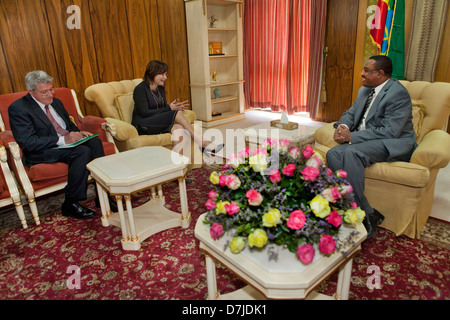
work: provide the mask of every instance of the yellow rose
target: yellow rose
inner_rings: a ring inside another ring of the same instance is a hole
[[[323,197],[321,195],[317,195],[310,203],[311,210],[312,210],[316,217],[324,218],[328,216],[330,214],[331,210],[328,200],[327,200]]]
[[[268,240],[266,232],[262,229],[255,229],[248,237],[248,243],[250,248],[255,247],[261,248],[265,246]]]
[[[221,214],[226,214],[226,212],[225,205],[229,205],[231,203],[228,201],[219,201],[216,205],[216,215]]]
[[[273,227],[280,223],[281,221],[281,214],[279,210],[277,209],[272,209],[265,213],[262,218],[263,224],[263,226],[268,227]]]
[[[359,207],[355,209],[350,209],[345,212],[344,217],[344,221],[347,223],[352,224],[356,224],[360,223],[364,220],[365,214],[365,212],[361,209]]]
[[[215,185],[219,184],[219,174],[215,171],[213,171],[210,176],[210,182]]]
[[[230,250],[232,253],[236,254],[242,251],[245,247],[245,240],[243,237],[239,237],[239,236],[237,237],[233,237],[229,244]]]
[[[261,154],[257,154],[255,155],[250,157],[249,160],[250,167],[256,172],[260,172],[261,174],[266,168],[267,170],[268,164],[266,155]]]

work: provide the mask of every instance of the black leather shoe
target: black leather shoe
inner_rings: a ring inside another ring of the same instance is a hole
[[[208,153],[214,154],[218,153],[222,148],[223,150],[224,144],[221,144],[215,147],[217,148],[214,149],[208,149],[201,146],[199,146],[202,153],[203,153],[210,154]]]
[[[380,212],[375,209],[374,210],[373,215],[377,225],[379,225],[383,222],[385,217]]]
[[[61,209],[62,211],[62,215],[65,216],[72,217],[78,219],[85,219],[94,217],[96,215],[95,212],[85,207],[84,207],[77,202],[70,202],[68,203],[64,202]]]
[[[110,209],[113,212],[118,212],[118,210],[117,203],[112,200],[108,197],[108,198]],[[96,208],[100,208],[101,207],[100,204],[99,199],[97,196],[95,199],[95,206]]]
[[[377,225],[381,224],[383,222],[384,218],[384,217],[380,212],[375,209],[373,213],[369,215],[366,214],[366,216],[363,222],[368,234],[367,239],[371,238],[376,233],[377,229]]]

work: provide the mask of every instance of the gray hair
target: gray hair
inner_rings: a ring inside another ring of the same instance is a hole
[[[37,89],[38,84],[42,84],[49,83],[53,81],[53,78],[50,76],[45,72],[40,70],[35,70],[37,71],[33,71],[26,74],[25,79],[26,89],[29,90],[33,91]]]

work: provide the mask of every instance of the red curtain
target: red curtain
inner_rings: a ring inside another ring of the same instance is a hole
[[[245,0],[244,29],[244,68],[246,108],[270,108],[275,111],[284,111],[290,114],[297,112],[306,111],[313,116],[317,113],[320,89],[324,32],[326,9],[326,0]]]

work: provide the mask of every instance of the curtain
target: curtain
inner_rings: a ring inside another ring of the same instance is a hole
[[[290,114],[303,111],[309,112],[313,116],[317,114],[319,100],[322,64],[326,9],[326,0],[245,0],[244,27],[244,88],[247,108],[270,108],[274,111],[284,111]]]

